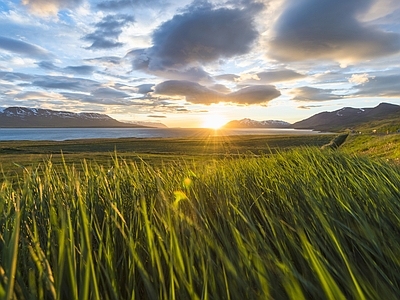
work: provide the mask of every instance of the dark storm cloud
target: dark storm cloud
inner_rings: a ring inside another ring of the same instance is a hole
[[[40,59],[49,59],[53,58],[53,55],[51,54],[46,50],[36,45],[31,44],[26,42],[2,36],[0,36],[0,48],[13,53],[22,55],[22,56],[31,58]]]
[[[87,48],[94,50],[115,48],[120,47],[124,44],[117,41],[122,32],[122,28],[134,22],[133,16],[122,14],[117,14],[115,15],[108,15],[99,22],[95,24],[96,31],[83,37],[83,39],[93,43]]]
[[[215,9],[209,4],[191,7],[180,14],[176,15],[170,20],[164,23],[157,29],[153,33],[152,38],[153,46],[149,48],[135,51],[130,53],[133,58],[133,67],[139,69],[151,72],[188,69],[188,66],[198,66],[202,64],[210,63],[222,58],[228,58],[243,54],[248,53],[258,36],[258,33],[253,23],[254,11],[249,8],[221,8]]]
[[[278,20],[275,29],[275,36],[270,43],[269,56],[282,61],[296,61],[312,59],[329,59],[346,63],[397,53],[400,49],[400,34],[384,31],[377,27],[359,21],[357,17],[368,9],[374,1],[370,0],[327,0],[323,1],[307,0],[297,0],[295,1],[288,1],[281,16]]]
[[[358,91],[351,96],[379,97],[400,97],[400,75],[390,75],[388,76],[377,76],[373,78],[369,78],[367,82],[355,86]]]
[[[44,69],[49,70],[65,73],[72,74],[85,75],[89,75],[93,73],[96,69],[95,67],[86,65],[76,66],[70,66],[63,68],[58,67],[51,62],[47,61],[43,61],[36,64],[40,67]]]
[[[240,104],[262,104],[280,96],[280,92],[273,86],[269,85],[256,85],[244,88],[232,93],[225,94],[210,89],[197,83],[186,81],[180,81],[172,80],[170,81],[166,81],[155,86],[155,94],[170,96],[184,96],[188,102],[196,104],[203,104],[207,105],[222,102]]]
[[[325,89],[315,88],[306,86],[304,87],[296,88],[291,91],[291,94],[294,95],[292,99],[292,100],[301,101],[321,101],[334,100],[341,99],[345,96],[339,95],[338,95],[331,93],[335,90],[329,89]]]

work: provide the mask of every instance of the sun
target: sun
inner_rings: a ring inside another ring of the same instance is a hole
[[[204,115],[203,120],[202,127],[205,128],[218,129],[227,123],[227,120],[225,116],[218,114],[209,114],[205,116]]]

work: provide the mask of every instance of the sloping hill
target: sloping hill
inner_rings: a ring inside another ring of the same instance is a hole
[[[278,120],[273,120],[257,121],[247,118],[240,120],[234,120],[229,122],[225,125],[222,127],[227,128],[289,128],[291,124],[287,122]]]
[[[392,126],[396,127],[398,123],[400,129],[400,106],[398,105],[386,103],[382,103],[373,108],[355,108],[347,107],[331,112],[323,112],[301,121],[295,123],[291,126],[296,129],[311,129],[323,131],[340,131],[348,129],[357,129],[362,126],[365,128],[374,123],[380,123],[380,127],[384,126],[389,120],[393,121]]]

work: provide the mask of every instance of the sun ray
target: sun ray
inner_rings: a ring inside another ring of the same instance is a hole
[[[208,115],[204,116],[202,126],[203,128],[218,129],[227,123],[227,120],[225,116],[218,114],[206,114]]]

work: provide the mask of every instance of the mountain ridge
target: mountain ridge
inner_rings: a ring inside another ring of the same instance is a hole
[[[0,127],[3,128],[60,128],[149,128],[151,127],[140,125],[121,122],[114,119],[105,114],[95,113],[75,113],[67,111],[58,111],[47,109],[20,107],[7,107],[9,108],[0,109]]]
[[[222,128],[282,128],[305,129],[310,129],[320,131],[339,131],[361,129],[370,129],[373,127],[379,130],[387,132],[388,131],[392,132],[400,129],[400,105],[382,102],[375,107],[369,108],[360,108],[346,107],[330,112],[326,111],[318,113],[300,121],[291,124],[287,122],[279,120],[275,120],[257,121],[247,118],[231,121],[225,124]]]
[[[223,128],[290,128],[291,124],[287,122],[279,120],[270,120],[258,121],[247,118],[243,118],[245,119],[231,121],[224,125]]]
[[[387,119],[394,119],[398,118],[400,127],[400,106],[398,105],[384,102],[373,108],[358,108],[346,107],[330,112],[322,112],[305,119],[292,124],[292,128],[297,129],[310,129],[322,131],[342,131],[348,129],[353,129],[365,124],[377,121],[381,121]]]

